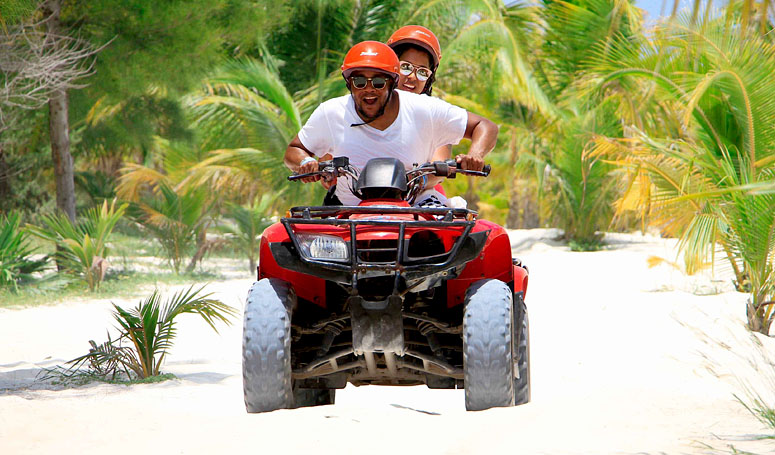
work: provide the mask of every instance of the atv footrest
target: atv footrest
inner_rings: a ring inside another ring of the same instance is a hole
[[[390,296],[386,299],[381,301],[367,301],[359,296],[348,297],[347,303],[351,312],[353,350],[356,355],[361,355],[365,352],[392,352],[400,356],[404,355],[405,347],[403,333],[402,300],[400,296]]]

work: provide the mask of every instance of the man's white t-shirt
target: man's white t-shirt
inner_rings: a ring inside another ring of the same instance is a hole
[[[334,156],[348,156],[351,165],[361,170],[371,158],[392,157],[399,159],[409,170],[414,163],[421,164],[430,161],[434,152],[438,147],[449,144],[457,144],[464,137],[468,116],[465,110],[437,98],[396,90],[393,96],[399,96],[400,106],[398,116],[386,130],[379,130],[368,125],[350,126],[364,122],[357,114],[352,96],[347,95],[329,100],[318,106],[298,134],[301,143],[319,158],[328,153]],[[344,205],[358,205],[359,199],[352,194],[347,183],[341,178],[336,189],[336,195]]]

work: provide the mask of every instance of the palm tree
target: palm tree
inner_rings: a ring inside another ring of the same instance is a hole
[[[618,132],[616,106],[610,103],[602,103],[599,94],[584,91],[579,85],[586,62],[590,57],[589,49],[597,45],[604,48],[618,35],[630,36],[639,34],[641,18],[639,11],[627,1],[588,0],[580,2],[550,2],[540,7],[518,5],[492,10],[498,13],[465,36],[462,32],[456,52],[462,55],[477,53],[476,42],[484,43],[486,52],[500,29],[503,43],[491,61],[498,75],[490,80],[484,92],[468,94],[495,112],[514,167],[513,188],[527,179],[539,188],[534,193],[544,217],[564,227],[566,239],[579,247],[595,248],[599,238],[595,232],[611,225],[613,211],[609,209],[618,188],[612,184],[609,172],[613,169],[590,150],[595,135]],[[511,203],[514,209],[523,210],[524,205],[512,197]],[[525,197],[526,191],[513,191],[513,197]],[[465,86],[476,87],[480,86],[471,79]],[[531,46],[532,52],[523,51]]]
[[[292,96],[281,81],[271,58],[267,56],[268,63],[247,58],[231,62],[205,81],[203,92],[190,96],[187,102],[193,117],[193,124],[202,137],[202,148],[210,151],[206,158],[192,167],[185,183],[198,185],[207,184],[219,191],[238,188],[242,200],[250,200],[272,188],[287,186],[288,171],[283,162],[284,150],[301,127],[304,119],[317,105],[317,91],[323,91],[325,99],[344,92],[344,84],[338,79],[327,79],[322,86],[309,89]],[[288,194],[290,200],[320,198],[322,191],[317,185],[290,185]]]
[[[639,207],[645,211],[648,203],[660,210],[662,220],[673,220],[667,229],[681,236],[680,248],[686,252],[689,263],[700,264],[711,261],[718,241],[735,274],[738,290],[750,291],[747,312],[750,330],[768,334],[775,312],[775,197],[771,194],[754,194],[740,189],[775,179],[775,102],[771,95],[775,90],[775,81],[770,76],[775,69],[775,49],[766,41],[737,22],[726,24],[724,18],[713,17],[692,27],[689,17],[674,22],[661,25],[649,41],[618,40],[612,44],[610,53],[600,56],[594,66],[600,82],[621,81],[646,93],[654,104],[671,107],[678,111],[681,124],[678,134],[670,135],[668,130],[653,128],[646,122],[643,130],[633,129],[633,138],[626,141],[601,141],[618,148],[621,163],[632,168],[631,176],[647,176],[654,191],[640,192]]]
[[[176,319],[180,314],[197,314],[217,333],[216,322],[230,323],[230,318],[236,315],[236,310],[222,302],[211,298],[211,294],[202,294],[203,287],[196,289],[192,286],[176,293],[164,301],[158,291],[154,291],[149,297],[139,303],[135,308],[127,310],[114,304],[114,318],[120,328],[120,336],[112,340],[108,334],[108,341],[99,345],[91,341],[92,348],[89,353],[68,362],[71,366],[59,372],[63,378],[77,377],[81,372],[81,367],[87,366],[92,374],[112,380],[120,373],[126,374],[130,380],[158,376],[165,357],[173,345],[177,334]],[[123,341],[129,341],[130,347],[120,345]]]
[[[128,213],[153,236],[158,240],[176,273],[179,272],[185,257],[191,256],[186,272],[191,272],[207,251],[209,244],[206,237],[206,231],[215,216],[217,205],[226,194],[211,190],[208,186],[187,183],[191,168],[196,166],[203,158],[204,154],[200,148],[180,143],[172,143],[157,137],[155,155],[158,161],[148,166],[130,163],[123,168],[117,191],[118,196],[132,203]]]
[[[232,221],[234,225],[224,225],[220,229],[230,235],[232,244],[244,255],[248,258],[250,271],[255,272],[258,257],[260,244],[259,239],[264,229],[273,223],[268,216],[271,206],[280,194],[264,193],[261,198],[254,201],[245,207],[232,203],[226,205],[225,218]]]
[[[81,278],[88,286],[90,291],[98,288],[104,277],[108,267],[107,258],[109,250],[107,243],[114,227],[124,214],[128,204],[117,205],[115,198],[109,206],[106,199],[102,205],[88,210],[81,219],[75,222],[65,215],[60,213],[42,215],[43,226],[28,226],[29,231],[37,237],[56,244],[57,250],[55,257],[64,270]]]
[[[11,287],[16,291],[18,283],[31,280],[33,273],[41,271],[46,265],[48,258],[34,259],[30,256],[36,251],[29,243],[29,232],[21,228],[21,219],[18,213],[12,212],[7,215],[0,215],[0,288]]]

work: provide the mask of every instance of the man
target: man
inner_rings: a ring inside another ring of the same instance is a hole
[[[391,48],[381,42],[365,41],[353,46],[345,57],[341,72],[351,94],[324,102],[314,111],[302,129],[289,145],[284,156],[285,163],[293,172],[306,173],[317,171],[317,158],[326,155],[349,157],[351,165],[362,169],[370,158],[393,157],[401,160],[408,169],[414,163],[423,163],[429,161],[438,147],[448,144],[457,144],[463,137],[472,140],[468,154],[456,156],[457,164],[464,169],[481,170],[484,165],[483,157],[494,148],[497,138],[498,128],[493,122],[438,99],[403,91],[396,91],[399,74],[399,59]],[[339,184],[336,189],[336,198],[345,205],[356,205],[360,202],[349,190],[348,185]],[[316,176],[303,180],[308,182],[320,179]]]

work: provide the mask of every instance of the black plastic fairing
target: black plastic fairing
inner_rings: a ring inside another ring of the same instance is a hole
[[[385,194],[397,193],[399,196],[407,191],[407,186],[406,171],[403,164],[398,160],[394,158],[374,158],[369,160],[361,172],[354,190],[367,198],[379,197],[380,193]],[[378,192],[377,196],[371,193]]]

